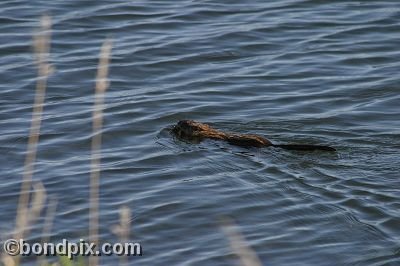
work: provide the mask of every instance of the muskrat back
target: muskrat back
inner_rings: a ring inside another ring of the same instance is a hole
[[[176,137],[194,142],[199,142],[205,139],[223,140],[233,145],[245,147],[265,147],[272,146],[281,148],[289,150],[312,151],[316,150],[331,151],[337,151],[333,148],[328,146],[322,145],[314,145],[292,144],[285,144],[279,145],[273,144],[267,139],[261,136],[252,134],[238,134],[223,132],[213,128],[206,124],[192,120],[181,120],[173,127],[172,131]]]

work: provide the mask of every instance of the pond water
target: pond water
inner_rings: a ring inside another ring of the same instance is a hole
[[[109,228],[118,223],[120,206],[128,206],[132,212],[132,241],[142,244],[143,256],[130,258],[131,265],[234,265],[237,260],[220,228],[219,219],[227,216],[233,219],[264,265],[400,265],[400,86],[400,6],[398,1],[254,1],[247,3],[240,1],[43,1],[3,0],[0,4],[0,179],[1,240],[13,229],[29,130],[37,72],[31,46],[33,33],[43,12],[50,14],[53,20],[51,59],[55,71],[49,79],[34,178],[44,183],[50,202],[57,200],[58,204],[50,237],[53,243],[65,238],[75,241],[88,236],[89,188],[94,83],[100,46],[107,36],[113,39],[112,61],[110,65],[110,86],[105,99],[100,196],[100,241],[118,241]],[[247,149],[211,140],[196,144],[183,142],[173,138],[167,129],[181,119],[192,119],[209,123],[220,130],[263,135],[275,143],[310,143],[331,145],[339,151],[335,154],[320,152],[294,152],[275,148]],[[44,217],[31,227],[30,241],[40,241]],[[117,257],[101,257],[102,265],[116,265]],[[24,259],[27,264],[35,264],[35,257]]]

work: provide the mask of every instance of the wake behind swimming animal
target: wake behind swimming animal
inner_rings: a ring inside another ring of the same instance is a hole
[[[174,135],[178,138],[183,139],[194,142],[200,142],[205,139],[210,139],[226,141],[230,144],[238,146],[247,147],[276,147],[285,149],[289,150],[310,151],[320,150],[325,151],[335,152],[337,150],[329,146],[321,145],[314,145],[292,144],[274,144],[267,139],[261,136],[252,134],[240,134],[228,133],[215,129],[210,126],[206,124],[191,120],[181,120],[173,127],[172,131]]]

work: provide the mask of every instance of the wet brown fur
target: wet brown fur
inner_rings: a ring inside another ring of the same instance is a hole
[[[194,142],[200,142],[205,139],[223,140],[233,145],[245,147],[266,147],[271,146],[278,147],[290,150],[294,150],[311,151],[315,150],[336,151],[332,147],[320,145],[307,145],[297,144],[277,145],[273,144],[267,139],[258,135],[248,134],[240,134],[228,133],[217,130],[206,124],[191,120],[181,120],[173,127],[172,131],[176,137]]]

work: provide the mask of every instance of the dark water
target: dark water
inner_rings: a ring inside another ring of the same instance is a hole
[[[233,265],[236,260],[218,223],[219,216],[233,217],[264,265],[400,265],[400,119],[400,3],[395,1],[255,1],[248,3],[237,1],[44,1],[2,0],[0,5],[0,165],[1,238],[5,239],[13,227],[33,102],[36,73],[31,46],[31,36],[42,13],[51,13],[54,22],[51,55],[56,72],[50,77],[34,180],[42,180],[50,197],[59,201],[51,238],[54,243],[65,237],[71,240],[87,237],[88,221],[91,121],[94,82],[99,48],[105,37],[112,37],[114,44],[110,76],[111,86],[107,93],[103,137],[103,153],[100,200],[102,241],[117,241],[109,228],[118,222],[118,208],[124,204],[133,210],[132,241],[142,243],[144,256],[131,259],[132,265]],[[320,143],[337,147],[338,154],[289,152],[277,149],[245,149],[211,141],[195,145],[173,140],[166,129],[181,119],[194,119],[210,123],[219,129],[265,135],[275,143]],[[29,239],[40,240],[42,219],[34,227]],[[117,258],[103,258],[103,264],[116,264]]]

